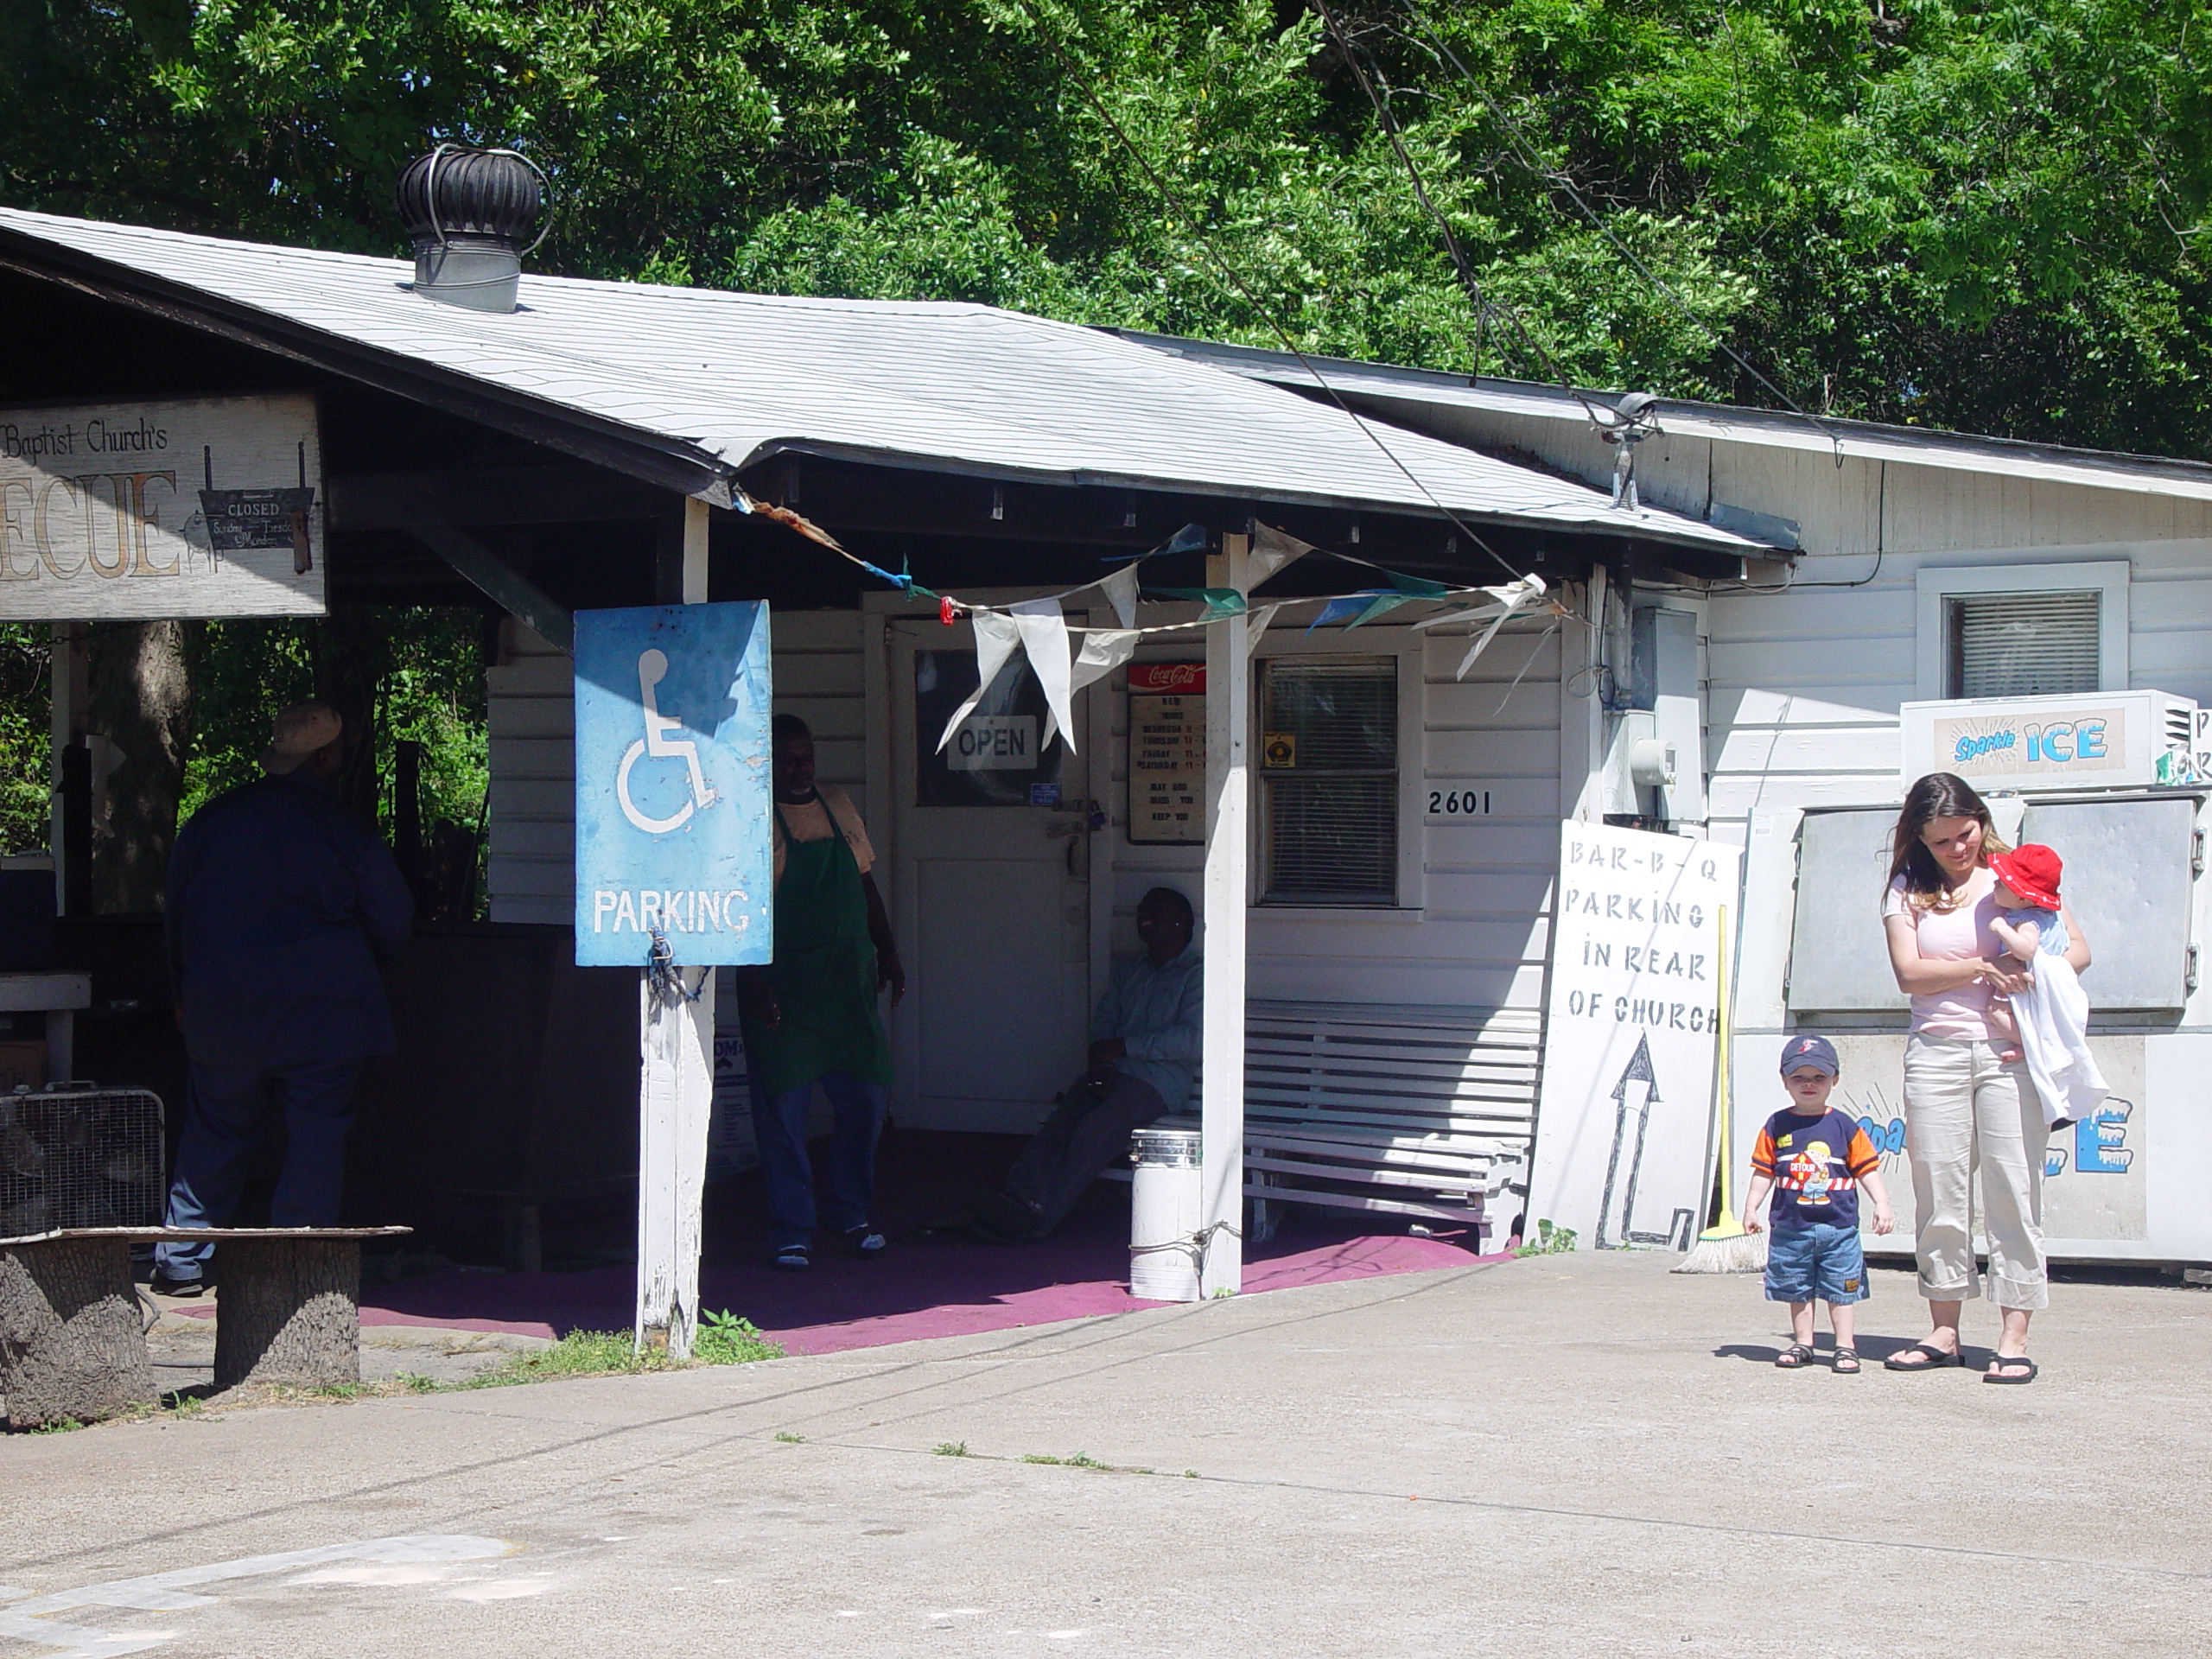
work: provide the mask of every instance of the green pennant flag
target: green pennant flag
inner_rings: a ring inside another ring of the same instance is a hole
[[[1234,588],[1162,588],[1147,590],[1159,597],[1200,602],[1206,606],[1206,620],[1243,613],[1249,609],[1246,595]]]
[[[1393,586],[1400,594],[1411,599],[1433,599],[1448,596],[1453,590],[1447,585],[1426,579],[1384,571]]]

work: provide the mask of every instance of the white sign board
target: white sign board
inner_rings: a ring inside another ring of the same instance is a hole
[[[1611,1249],[1631,1244],[1687,1246],[1704,1223],[1720,988],[1721,910],[1736,905],[1740,850],[1726,844],[1569,821],[1564,823],[1554,922],[1545,1046],[1528,1220],[1573,1230],[1581,1246]]]
[[[325,610],[325,513],[315,401],[303,394],[0,410],[0,620],[126,620],[322,614]]]

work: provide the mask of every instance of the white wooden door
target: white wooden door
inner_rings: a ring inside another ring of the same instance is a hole
[[[1103,853],[1109,836],[1090,829],[1096,779],[1109,773],[1090,734],[1111,728],[1081,708],[1101,690],[1078,695],[1079,754],[1058,738],[1043,747],[1044,699],[1022,652],[1016,651],[952,745],[937,749],[947,718],[976,683],[971,630],[903,620],[892,623],[889,645],[895,924],[910,976],[909,993],[893,1020],[896,1113],[902,1124],[929,1128],[1028,1133],[1084,1061],[1091,991],[1092,885],[1094,853]]]

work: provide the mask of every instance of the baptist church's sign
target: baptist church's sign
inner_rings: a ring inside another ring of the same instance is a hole
[[[323,489],[315,403],[304,394],[0,410],[0,620],[109,620],[321,614],[325,608]]]

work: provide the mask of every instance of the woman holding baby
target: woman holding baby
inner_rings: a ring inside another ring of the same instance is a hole
[[[1995,835],[1987,806],[1969,784],[1950,773],[1933,773],[1911,786],[1897,824],[1883,919],[1897,986],[1911,999],[1911,1028],[1905,1057],[1904,1108],[1916,1213],[1917,1285],[1932,1316],[1929,1337],[1885,1362],[1891,1370],[1918,1371],[1964,1363],[1958,1326],[1963,1301],[1983,1294],[1974,1249],[1973,1176],[1979,1172],[1989,1253],[1988,1296],[2002,1309],[2002,1332],[1985,1382],[2026,1384],[2037,1374],[2026,1352],[2031,1315],[2049,1301],[2040,1204],[2048,1117],[2022,1060],[2008,1001],[2033,988],[2020,931],[2005,920],[2052,893],[2018,893],[1999,880],[2012,850]],[[2088,942],[2059,904],[2046,946],[2079,974],[2091,961]],[[2015,871],[2012,879],[2032,890],[2030,875]]]

